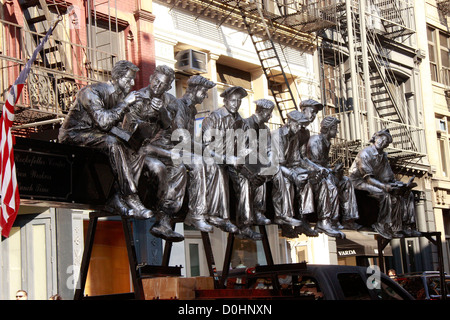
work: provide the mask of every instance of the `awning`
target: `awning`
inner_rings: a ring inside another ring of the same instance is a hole
[[[343,230],[346,235],[346,239],[342,239],[338,238],[336,240],[337,251],[338,257],[357,256],[378,256],[378,246],[377,242],[374,237],[375,233],[361,232],[355,231],[351,231]],[[389,243],[383,251],[383,256],[392,256],[392,249]]]

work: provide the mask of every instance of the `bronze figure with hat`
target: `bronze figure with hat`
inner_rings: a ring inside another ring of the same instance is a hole
[[[393,138],[388,129],[382,129],[374,134],[370,141],[370,145],[366,147],[358,153],[349,170],[349,176],[353,184],[355,189],[362,190],[368,192],[369,196],[377,200],[378,204],[378,213],[377,220],[372,226],[379,234],[385,238],[390,239],[394,237],[409,236],[419,236],[420,232],[417,231],[415,217],[414,197],[411,189],[416,186],[412,178],[406,183],[396,180],[388,159],[387,153],[384,150],[393,142]]]
[[[325,179],[331,194],[333,194],[332,200],[331,223],[332,227],[336,230],[345,229],[359,230],[362,226],[355,222],[359,217],[358,209],[355,192],[351,181],[348,177],[343,175],[343,167],[340,162],[332,169],[329,164],[329,154],[331,146],[331,139],[335,138],[338,132],[337,127],[341,121],[335,117],[327,116],[321,122],[320,134],[311,136],[307,145],[306,152],[308,159],[327,170],[328,174]]]
[[[202,121],[202,127],[203,141],[206,147],[218,139],[222,141],[221,147],[214,150],[216,157],[220,156],[219,162],[216,166],[207,165],[207,188],[219,185],[223,191],[217,195],[219,197],[211,204],[209,216],[209,222],[223,230],[235,232],[240,237],[248,239],[258,240],[262,239],[262,235],[251,228],[254,224],[253,209],[253,191],[249,179],[240,172],[236,163],[233,159],[238,156],[234,151],[236,145],[235,136],[231,133],[235,130],[246,130],[246,125],[238,112],[243,98],[247,96],[246,90],[238,85],[227,89],[219,95],[223,98],[223,107],[213,111]],[[236,222],[236,226],[230,221],[229,184],[230,180],[237,199]],[[265,225],[267,221],[265,219],[260,221]]]

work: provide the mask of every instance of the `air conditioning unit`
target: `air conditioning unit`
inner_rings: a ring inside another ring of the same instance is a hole
[[[177,63],[176,61],[175,67],[177,70],[185,72],[191,74],[199,74],[207,72],[207,54],[203,52],[197,51],[190,49],[184,50],[177,53],[176,57]]]
[[[447,133],[447,124],[446,120],[442,119],[436,119],[436,131],[439,133]]]

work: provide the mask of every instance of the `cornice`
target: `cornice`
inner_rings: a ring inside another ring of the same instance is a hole
[[[136,21],[140,20],[152,23],[155,21],[156,16],[150,12],[145,10],[137,10],[134,12],[134,16],[136,20]]]

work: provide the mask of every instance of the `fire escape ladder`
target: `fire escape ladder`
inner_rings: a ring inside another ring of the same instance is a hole
[[[271,92],[283,123],[285,123],[289,112],[298,108],[291,88],[291,84],[284,69],[278,50],[284,50],[280,47],[277,51],[272,35],[274,28],[270,20],[265,18],[259,3],[255,2],[250,5],[239,2],[239,9],[248,33],[250,37],[268,82],[268,87]]]
[[[71,54],[76,54],[73,47],[69,50],[68,41],[64,41],[64,28],[59,26],[53,30],[52,36],[47,41],[40,53],[35,63],[39,67],[33,70],[28,80],[27,93],[30,98],[30,107],[18,111],[17,121],[22,124],[15,129],[29,128],[40,125],[41,121],[53,119],[57,122],[69,109],[74,96],[78,90],[78,85],[71,75],[76,67],[72,62],[72,60],[81,65],[83,59],[71,59]],[[24,16],[25,31],[25,39],[29,56],[40,42],[49,28],[57,19],[61,19],[66,12],[69,5],[64,1],[48,3],[44,0],[18,0]]]
[[[400,110],[405,110],[407,107],[402,97],[394,93],[387,83],[391,83],[396,89],[399,86],[395,76],[389,68],[389,61],[385,58],[383,58],[383,53],[375,48],[380,48],[379,44],[377,44],[376,36],[373,32],[368,30],[367,32],[368,48],[368,52],[375,68],[373,71],[371,78],[371,94],[373,105],[379,116],[402,125],[408,123],[404,113]],[[397,135],[403,140],[401,142],[403,146],[407,146],[412,151],[418,151],[410,131],[406,129],[406,132],[402,132]],[[393,131],[394,145],[396,138],[396,131],[402,130],[400,126],[396,129],[395,126],[389,129]]]
[[[399,108],[397,100],[388,85],[388,77],[391,81],[387,68],[383,68],[376,55],[373,51],[372,46],[368,44],[368,52],[375,68],[372,70],[371,81],[371,91],[372,101],[379,116],[399,123],[405,123],[405,119]]]
[[[19,2],[23,12],[26,24],[27,24],[29,30],[35,33],[33,37],[34,45],[37,46],[45,35],[46,30],[45,29],[50,27],[52,20],[56,20],[52,16],[48,5],[45,0],[32,1],[22,0]],[[65,56],[65,49],[61,41],[50,39],[40,54],[41,60],[40,65],[46,68],[54,69],[65,70],[67,63]],[[57,40],[62,38],[59,34],[59,28],[56,28],[53,32]],[[43,28],[38,25],[42,23]]]
[[[421,142],[420,137],[420,128],[414,126],[415,120],[409,113],[406,98],[402,92],[397,78],[391,68],[388,47],[382,43],[396,40],[386,38],[386,34],[373,26],[373,13],[365,16],[366,31],[362,35],[361,28],[362,23],[358,4],[353,4],[349,10],[336,12],[341,14],[336,16],[336,31],[342,37],[329,38],[331,34],[326,35],[327,41],[324,47],[327,55],[324,61],[332,65],[343,64],[343,59],[339,59],[333,64],[331,51],[334,52],[335,61],[342,48],[346,54],[350,54],[353,50],[354,69],[358,78],[357,85],[357,98],[363,111],[365,102],[369,98],[374,112],[375,119],[366,119],[373,122],[376,130],[383,127],[389,129],[394,140],[389,149],[390,158],[396,161],[404,161],[408,159],[414,159],[423,156],[419,150],[418,146]],[[343,130],[349,137],[353,134],[344,124]],[[373,0],[372,4],[376,2],[393,5],[391,1],[377,1]],[[365,77],[363,72],[368,66],[369,77]],[[367,40],[363,47],[363,36]],[[404,8],[406,2],[402,0]],[[353,39],[350,44],[350,35]],[[341,156],[336,154],[337,159]],[[340,111],[346,108],[339,108]],[[366,12],[370,8],[366,7]]]

